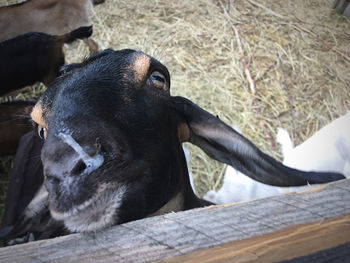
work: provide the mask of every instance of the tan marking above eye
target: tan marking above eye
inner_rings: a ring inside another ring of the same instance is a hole
[[[137,53],[136,53],[134,61],[133,60],[132,70],[134,74],[135,79],[137,82],[141,82],[145,77],[148,71],[150,64],[151,60],[150,59],[146,54],[139,52]]]
[[[46,127],[47,126],[45,120],[44,122],[43,114],[43,110],[42,106],[40,102],[38,102],[34,107],[31,113],[31,116],[32,120],[38,124],[38,126]]]

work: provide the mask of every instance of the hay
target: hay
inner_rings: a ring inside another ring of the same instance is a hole
[[[230,19],[226,17],[219,2],[213,0],[169,1],[106,0],[104,4],[95,7],[91,15],[94,26],[93,36],[102,48],[130,48],[143,50],[167,65],[172,75],[172,95],[185,96],[219,117],[228,124],[238,124],[243,134],[255,143],[265,152],[277,158],[281,158],[279,151],[273,151],[260,124],[262,122],[274,141],[277,127],[285,127],[298,145],[322,127],[350,109],[350,62],[323,45],[320,38],[346,55],[350,56],[350,21],[329,9],[333,0],[291,1],[279,1],[266,0],[258,2],[274,12],[255,6],[247,1],[222,1]],[[190,144],[191,159],[190,166],[198,193],[201,197],[208,189],[217,189],[225,169],[224,165],[209,159],[203,152]],[[246,77],[244,73],[232,24],[237,28],[242,44],[243,54],[255,85],[257,102],[253,106],[252,97]],[[66,56],[68,63],[80,61],[89,54],[83,42],[76,42],[67,49]],[[15,97],[6,97],[1,100],[37,97],[44,88],[36,86]],[[319,38],[299,29],[304,27],[316,34]]]

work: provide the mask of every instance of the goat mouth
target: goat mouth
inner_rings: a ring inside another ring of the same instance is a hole
[[[72,232],[88,232],[97,231],[116,224],[118,220],[118,210],[121,205],[128,186],[124,184],[112,188],[111,186],[102,185],[103,190],[98,191],[94,196],[81,204],[74,206],[65,212],[58,212],[51,208],[50,211],[53,218],[63,222],[68,230]]]

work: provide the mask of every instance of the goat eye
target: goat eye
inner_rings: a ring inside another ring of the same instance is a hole
[[[67,68],[65,65],[61,67],[60,66],[59,73],[60,76],[65,74],[67,72]]]
[[[44,127],[39,125],[38,128],[38,134],[41,139],[45,139],[47,135],[47,129]]]
[[[149,80],[149,84],[150,84],[155,87],[159,89],[167,90],[167,85],[166,80],[164,76],[164,75],[157,71],[156,71],[152,73],[148,80]]]

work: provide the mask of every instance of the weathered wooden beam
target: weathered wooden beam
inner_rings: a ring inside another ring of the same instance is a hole
[[[314,223],[320,226],[320,238],[325,236],[346,231],[341,227],[347,227],[350,210],[350,179],[346,179],[302,193],[289,194],[242,203],[208,207],[154,217],[136,221],[113,227],[104,231],[91,234],[74,234],[49,240],[35,242],[0,249],[0,262],[140,262],[150,262],[183,255],[199,249],[206,249],[232,242],[269,234],[285,230],[287,234],[293,232],[291,227],[300,227],[307,230],[318,232],[315,228],[309,227]],[[324,227],[324,221],[332,225],[333,220],[337,220],[339,229],[334,227]],[[346,241],[346,237],[344,240],[331,241],[330,245],[335,246],[340,242]],[[273,243],[266,243],[271,248],[273,253]],[[289,241],[281,236],[281,240]],[[296,234],[295,240],[300,239]],[[344,222],[343,218],[347,218]]]
[[[239,241],[235,241],[216,246],[212,248],[199,250],[180,256],[162,260],[161,262],[166,263],[180,262],[183,263],[199,263],[243,262],[279,262],[285,260],[289,260],[305,256],[342,245],[350,240],[350,215],[346,215],[334,219],[330,219],[318,222],[300,225],[288,228],[280,231]],[[325,262],[329,262],[330,257],[334,257],[333,253],[330,253],[328,258],[323,254],[321,259]],[[318,261],[307,261],[310,262],[320,262]],[[348,254],[350,257],[350,250]]]

